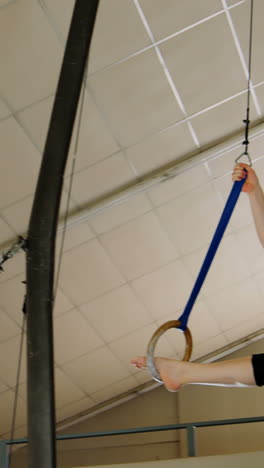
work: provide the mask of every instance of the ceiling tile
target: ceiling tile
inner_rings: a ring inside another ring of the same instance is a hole
[[[0,393],[4,392],[4,391],[8,390],[8,388],[6,384],[0,381]]]
[[[106,292],[123,284],[124,280],[102,247],[97,240],[92,240],[87,243],[77,247],[64,254],[63,259],[60,277],[60,283],[64,291],[67,292],[67,296],[77,305],[85,303]]]
[[[141,327],[147,324],[153,320],[144,307],[139,301],[131,289],[128,285],[125,285],[120,288],[116,289],[89,303],[84,305],[80,309],[89,322],[101,337],[108,343]]]
[[[240,249],[233,234],[225,236],[222,240],[221,243],[215,256],[201,291],[203,295],[209,295],[211,296],[220,290],[244,280],[248,275],[247,265],[241,253]],[[184,257],[183,261],[191,273],[197,277],[208,249],[206,248]]]
[[[239,250],[243,253],[243,258],[247,265],[247,269],[249,274],[254,274],[259,271],[263,269],[264,265],[264,256],[263,247],[260,242],[257,236],[256,230],[252,223],[251,225],[242,228],[234,232],[234,236]]]
[[[17,373],[18,360],[19,356],[20,344],[20,336],[16,336],[3,343],[0,343],[0,358],[1,376],[1,380],[5,383],[10,387],[14,387],[16,385]],[[21,363],[20,382],[22,383],[26,381],[26,361],[25,338],[24,341],[24,346],[23,350]]]
[[[0,217],[0,241],[1,243],[5,243],[14,238],[14,232],[10,227],[5,221],[5,220]]]
[[[48,16],[50,22],[53,26],[58,34],[66,40],[71,20],[74,6],[76,0],[64,0],[63,5],[63,9],[60,0],[40,0],[40,4],[43,9]]]
[[[143,175],[153,170],[156,170],[165,165],[172,162],[175,162],[195,150],[196,147],[186,124],[182,124],[155,134],[139,143],[128,148],[126,151],[127,158],[130,160],[138,175]]]
[[[194,348],[198,345],[203,343],[207,340],[221,334],[222,331],[218,323],[214,317],[211,313],[205,302],[200,300],[195,304],[192,311],[188,321],[188,326],[191,332],[193,338],[193,342]]]
[[[120,202],[119,204],[111,206],[104,210],[98,214],[93,216],[89,219],[89,223],[98,234],[101,234],[105,232],[109,231],[151,210],[152,206],[149,201],[147,197],[143,194],[139,194]]]
[[[251,144],[251,148],[253,148],[253,153],[254,157],[258,158],[254,163],[254,169],[257,173],[261,185],[263,185],[264,181],[264,150],[263,145],[264,141],[264,137],[253,140],[250,144]]]
[[[203,357],[210,353],[212,353],[221,348],[227,346],[228,342],[227,338],[222,334],[206,340],[193,348],[192,361]]]
[[[0,119],[6,118],[9,114],[10,116],[11,111],[10,110],[1,98],[0,99]]]
[[[262,272],[258,272],[255,276],[254,274],[254,281],[258,288],[258,290],[262,298],[264,298],[263,284],[264,278],[264,271],[260,271]]]
[[[57,316],[58,316],[70,310],[74,307],[73,305],[60,288],[58,288],[56,294],[56,298],[54,308],[54,315]]]
[[[15,395],[13,391],[8,391],[1,394],[1,429],[0,427],[1,434],[7,433],[9,430],[9,434],[10,432],[11,419],[14,406]],[[27,416],[26,403],[19,397],[17,398],[16,421],[16,425],[19,426],[24,423],[25,423]]]
[[[253,21],[252,53],[252,80],[254,84],[263,81],[263,50],[262,46],[264,38],[263,25],[262,19],[264,12],[264,6],[262,0],[257,0],[254,2]],[[250,16],[250,6],[251,2],[246,1],[230,11],[234,26],[247,64],[248,63]]]
[[[61,409],[61,407],[79,400],[85,396],[84,392],[79,389],[60,369],[56,368],[55,371],[55,375],[56,407]]]
[[[77,224],[73,224],[66,229],[66,231],[63,246],[63,251],[65,252],[85,243],[94,237],[94,235],[89,226],[87,222],[76,223]],[[57,238],[57,246],[59,249],[62,241],[63,229],[60,229]]]
[[[20,397],[26,401],[27,399],[27,382],[23,382],[25,383],[19,384],[18,389],[18,393]]]
[[[191,191],[200,186],[209,182],[209,175],[204,164],[200,164],[193,167],[189,168],[184,171],[179,173],[174,177],[167,180],[161,184],[159,184],[150,190],[148,191],[148,195],[155,206],[159,206],[165,203],[174,199],[179,196]]]
[[[185,0],[184,4],[184,8],[181,8],[180,0],[164,0],[162,3],[158,0],[141,0],[140,3],[146,16],[147,20],[156,40],[160,40],[197,22],[221,10],[222,6],[220,0],[201,0],[199,3],[195,0]]]
[[[125,57],[148,45],[150,41],[133,4],[130,0],[114,0],[110,2],[107,0],[101,0],[99,5],[90,54],[89,72],[92,73]],[[66,37],[72,11],[73,1],[67,0],[66,4],[66,8],[61,8],[60,0],[45,0],[45,3],[48,7],[53,19],[55,19],[58,30]],[[117,20],[116,12],[118,12],[118,23]]]
[[[167,263],[178,256],[175,249],[162,228],[157,218],[154,213],[148,213],[112,231],[101,236],[101,242],[108,252],[122,273],[130,280],[149,272]]]
[[[73,181],[73,186],[72,195],[75,200],[82,204],[84,204],[106,194],[111,191],[126,184],[130,181],[135,178],[130,167],[123,154],[120,152],[94,165],[75,174]],[[69,185],[69,180],[67,180],[65,185]]]
[[[129,372],[119,359],[114,356],[108,348],[104,347],[66,364],[65,367],[66,372],[70,375],[72,380],[89,395],[112,384],[116,381],[123,379],[130,376]]]
[[[17,113],[18,118],[20,123],[26,130],[32,139],[34,143],[38,148],[40,152],[43,152],[47,135],[51,114],[54,96],[49,96],[36,102]]]
[[[88,409],[94,406],[94,401],[87,397],[86,397],[82,399],[66,405],[56,410],[56,416],[57,422],[60,422],[68,418],[76,417],[77,415],[81,413],[85,413]]]
[[[0,122],[0,139],[1,143],[0,147],[2,156],[0,160],[0,206],[5,207],[28,195],[34,191],[40,163],[40,157],[36,150],[20,127],[13,118],[11,118]]]
[[[97,404],[102,403],[113,398],[138,386],[138,383],[135,377],[131,376],[127,378],[120,381],[116,382],[110,386],[107,386],[107,387],[92,394],[91,396],[93,399]]]
[[[233,134],[239,131],[244,131],[245,125],[242,123],[246,116],[246,110],[247,102],[245,93],[226,102],[191,119],[192,124],[202,147],[225,140]],[[254,106],[251,107],[251,121],[253,122],[258,117]],[[241,145],[241,152],[243,151],[243,147]]]
[[[3,342],[19,334],[20,330],[17,324],[1,309],[0,310],[0,320],[1,324],[0,331],[0,342]]]
[[[259,104],[262,112],[262,116],[264,113],[264,86],[262,83],[262,85],[255,87],[256,96],[257,96]]]
[[[239,3],[239,0],[226,0],[226,2],[229,7]],[[242,0],[244,1],[246,0]]]
[[[107,0],[102,0],[99,8],[94,35],[92,43],[91,54],[90,72],[94,72],[123,58],[149,45],[150,40],[138,15],[134,4],[129,0],[115,0],[111,2]],[[118,22],[117,19],[117,11],[118,13]]]
[[[90,93],[86,92],[84,100],[80,123],[80,130],[78,136],[78,118],[76,118],[70,151],[69,163],[66,172],[69,173],[71,169],[71,159],[75,152],[75,147],[77,148],[76,155],[75,171],[76,171],[95,163],[118,151],[120,148],[111,132],[111,128],[95,103]]]
[[[192,287],[193,279],[182,262],[178,260],[154,272],[144,276],[132,282],[131,285],[137,295],[146,306],[151,314],[155,319],[163,317],[171,313],[174,314],[176,320],[181,313],[181,310],[187,301],[190,292]]]
[[[160,49],[168,66],[188,113],[192,114],[208,107],[245,89],[245,79],[243,71],[225,15],[220,15],[207,22],[200,25],[160,45]]]
[[[136,368],[130,364],[131,359],[137,356],[144,355],[146,354],[147,346],[153,334],[157,328],[155,324],[152,324],[147,326],[133,332],[128,335],[117,340],[109,344],[109,346],[112,351],[123,363],[130,371],[133,374],[137,372]],[[159,340],[157,347],[157,354],[164,356],[171,357],[175,352],[166,340]]]
[[[225,330],[225,335],[229,341],[230,342],[232,343],[240,339],[244,339],[244,338],[252,333],[260,331],[262,328],[264,332],[264,316],[263,311],[262,313],[257,315],[253,315],[250,319],[251,320],[242,320],[241,323],[237,324],[233,327],[227,330]]]
[[[243,321],[252,319],[263,312],[263,319],[264,321],[263,304],[263,299],[258,291],[256,284],[252,281],[251,277],[247,279],[236,284],[228,285],[221,291],[217,292],[211,297],[207,297],[205,301],[209,307],[220,327],[224,331],[239,325]]]
[[[55,359],[58,364],[62,364],[68,361],[72,360],[93,350],[103,345],[103,342],[77,309],[74,309],[54,319],[54,333],[55,355]]]
[[[182,254],[187,254],[208,243],[217,225],[221,212],[221,204],[216,192],[213,188],[212,184],[207,184],[197,188],[158,208],[157,212],[162,224],[168,233],[170,238],[174,243],[178,251]]]
[[[167,80],[160,64],[153,50],[149,50],[129,60],[109,69],[99,73],[89,79],[88,83],[94,95],[99,107],[108,120],[115,135],[120,143],[125,146],[128,146],[139,141],[148,135],[161,130],[178,121],[183,117],[179,108],[173,96]],[[111,91],[109,94],[109,83],[111,83]]]
[[[28,228],[31,210],[32,208],[33,198],[32,194],[23,199],[16,202],[10,206],[1,210],[4,217],[9,224],[15,230],[17,234],[21,235],[27,232]],[[35,187],[31,190],[34,191]]]
[[[75,166],[76,171],[95,163],[117,151],[119,148],[111,133],[91,98],[90,94],[86,91],[81,117],[81,125],[79,134],[79,119],[80,105],[78,112],[72,137],[72,141],[69,152],[68,163],[66,170],[66,174],[71,173],[72,158],[75,153],[76,141],[78,141]],[[40,101],[18,113],[19,120],[25,127],[30,136],[42,153],[46,139],[54,97],[52,96]]]
[[[57,83],[57,79],[62,56],[62,50],[55,35],[46,18],[40,8],[38,3],[33,0],[21,0],[13,3],[7,8],[0,9],[0,55],[6,58],[6,39],[8,36],[8,55],[9,59],[5,61],[1,74],[1,89],[3,95],[11,105],[16,110],[44,97],[53,92]]]

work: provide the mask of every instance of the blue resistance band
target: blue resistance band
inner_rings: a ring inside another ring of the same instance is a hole
[[[202,286],[213,260],[220,243],[230,219],[241,191],[246,179],[241,179],[243,180],[234,182],[233,186],[225,206],[221,217],[212,240],[205,258],[197,278],[190,296],[182,315],[178,319],[181,323],[179,327],[182,331],[186,330],[188,319],[196,299]]]
[[[193,306],[202,286],[213,260],[227,226],[232,214],[241,191],[246,179],[247,178],[234,182],[233,186],[225,206],[211,243],[195,283],[192,291],[185,308],[178,320],[172,320],[160,326],[158,330],[153,335],[148,345],[147,352],[147,364],[154,380],[162,382],[160,375],[155,365],[153,356],[156,344],[161,335],[167,330],[171,328],[177,328],[184,332],[186,341],[186,346],[184,360],[189,360],[192,350],[192,339],[190,331],[187,327],[187,323]]]

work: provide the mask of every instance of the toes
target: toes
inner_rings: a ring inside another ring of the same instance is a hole
[[[142,356],[139,356],[131,360],[131,364],[136,366],[137,368],[141,369],[146,367],[146,358]]]

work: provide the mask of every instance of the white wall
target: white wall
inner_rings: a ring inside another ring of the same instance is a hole
[[[193,458],[152,462],[137,463],[120,465],[107,465],[107,468],[224,468],[247,468],[250,466],[254,468],[263,468],[264,452],[253,452],[240,454],[216,456]],[[103,468],[103,464],[102,466],[97,466],[97,468]]]

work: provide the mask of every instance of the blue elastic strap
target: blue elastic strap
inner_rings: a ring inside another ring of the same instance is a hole
[[[180,329],[184,332],[187,327],[187,322],[193,306],[205,279],[214,257],[218,247],[220,243],[233,211],[243,186],[246,179],[241,179],[243,180],[234,182],[233,187],[227,201],[218,225],[205,258],[190,296],[183,313],[178,319],[181,323]]]

